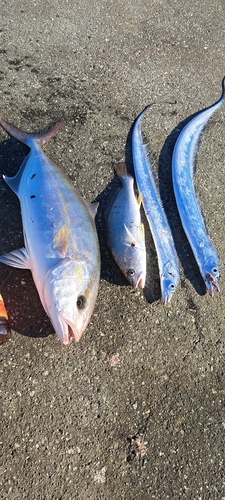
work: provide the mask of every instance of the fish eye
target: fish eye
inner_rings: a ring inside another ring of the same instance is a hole
[[[77,298],[77,308],[80,310],[86,309],[85,308],[87,304],[87,300],[85,296],[81,295]]]
[[[135,273],[136,272],[132,269],[129,269],[127,273],[127,276],[130,278],[134,277]]]

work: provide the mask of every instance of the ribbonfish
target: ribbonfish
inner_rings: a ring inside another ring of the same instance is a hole
[[[134,192],[134,180],[132,176],[128,174],[125,164],[117,164],[114,168],[121,182],[121,185],[112,197],[105,212],[105,216],[107,224],[107,242],[110,249],[116,262],[131,285],[135,288],[139,287],[143,289],[145,285],[146,275],[146,251],[144,237],[144,227],[141,221],[140,212],[141,196],[137,199]]]
[[[8,321],[8,316],[3,299],[1,293],[0,295],[0,343],[2,343],[6,341],[10,338],[11,332]]]
[[[174,192],[178,209],[183,227],[188,239],[199,268],[200,272],[210,295],[213,296],[214,287],[219,292],[219,286],[218,282],[219,274],[219,258],[214,247],[211,242],[206,230],[205,224],[201,212],[200,205],[195,192],[193,179],[194,169],[198,146],[201,134],[208,121],[213,114],[220,106],[225,99],[225,76],[222,81],[222,94],[219,100],[214,104],[208,108],[200,112],[187,123],[180,133],[176,141],[173,153],[172,162],[172,172]]]
[[[150,105],[145,107],[143,111],[139,114],[134,123],[132,134],[132,151],[134,168],[136,181],[139,191],[142,195],[142,201],[144,209],[150,228],[153,238],[158,258],[161,289],[163,303],[166,304],[170,301],[179,281],[179,270],[177,256],[170,228],[161,201],[160,196],[155,183],[150,160],[148,153],[147,146],[143,144],[141,132],[141,121],[145,112]]]
[[[27,145],[30,149],[30,153],[25,159],[19,171],[15,177],[4,177],[6,182],[20,199],[25,247],[0,256],[0,261],[11,266],[30,269],[43,306],[52,323],[53,327],[63,344],[69,344],[69,334],[78,342],[88,324],[94,307],[98,289],[100,273],[100,255],[97,234],[94,219],[98,204],[92,204],[85,201],[78,192],[68,181],[64,174],[43,153],[41,146],[55,134],[61,125],[60,120],[42,132],[34,134],[25,133],[0,119],[1,126],[11,135]]]

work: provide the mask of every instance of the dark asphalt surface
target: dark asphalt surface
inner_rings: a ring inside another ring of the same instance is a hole
[[[2,445],[0,498],[10,500],[33,499],[78,500],[178,500],[225,500],[224,450],[225,446],[225,307],[224,303],[225,283],[224,197],[225,185],[225,105],[214,115],[202,137],[196,167],[196,187],[209,234],[219,254],[221,263],[220,293],[211,298],[207,294],[179,221],[171,187],[171,157],[178,130],[189,116],[216,101],[221,94],[221,80],[225,73],[224,1],[179,1],[116,0],[34,1],[2,1],[0,35],[0,116],[27,131],[38,131],[61,116],[64,120],[59,132],[44,148],[47,155],[62,168],[84,197],[92,201],[98,199],[100,206],[96,221],[101,245],[102,271],[96,307],[87,331],[79,343],[72,342],[66,347],[60,344],[40,303],[30,272],[1,265],[1,292],[5,301],[13,331],[11,340],[1,346],[1,439]],[[153,107],[147,111],[143,123],[143,136],[148,143],[162,198],[172,229],[180,263],[181,281],[170,305],[165,308],[161,303],[156,252],[144,217],[148,258],[148,278],[144,292],[131,289],[114,262],[107,248],[105,237],[104,209],[115,182],[112,165],[125,159],[131,167],[130,130],[133,120],[146,104],[158,101],[177,102]],[[0,130],[0,161],[1,253],[24,246],[19,201],[2,180],[2,174],[15,175],[27,152],[26,148]]]

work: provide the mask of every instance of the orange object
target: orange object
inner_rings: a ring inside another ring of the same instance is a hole
[[[8,321],[8,316],[4,303],[4,302],[2,297],[0,293],[0,344],[6,341],[10,338],[11,332]]]
[[[8,320],[8,316],[4,303],[3,299],[0,293],[0,317],[4,317],[7,321]]]

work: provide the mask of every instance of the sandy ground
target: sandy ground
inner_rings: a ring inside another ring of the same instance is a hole
[[[2,433],[1,483],[0,498],[10,500],[31,499],[78,500],[225,499],[225,475],[224,458],[225,436],[224,322],[225,264],[224,215],[225,155],[225,105],[214,115],[203,135],[197,161],[196,186],[209,234],[221,258],[221,292],[212,298],[207,294],[179,221],[171,186],[171,156],[179,124],[192,114],[216,101],[221,93],[221,80],[225,73],[224,1],[129,0],[125,2],[116,0],[14,1],[2,1],[1,14],[0,116],[26,130],[33,131],[42,129],[59,117],[63,117],[63,125],[57,135],[45,146],[45,151],[65,172],[84,197],[92,201],[98,199],[100,206],[96,221],[101,245],[102,269],[98,299],[89,327],[80,342],[61,346],[41,305],[29,271],[0,266],[1,286],[13,330],[11,341],[1,345]],[[105,241],[104,209],[113,185],[113,163],[131,159],[129,133],[133,120],[147,103],[163,100],[177,103],[150,108],[143,121],[143,135],[148,143],[162,198],[172,229],[180,263],[181,281],[170,305],[166,308],[161,304],[156,252],[144,217],[148,258],[148,280],[144,292],[131,289],[113,261]],[[19,201],[0,178],[1,232],[0,253],[24,246]],[[28,150],[0,130],[0,174],[15,175]]]

